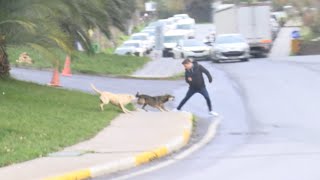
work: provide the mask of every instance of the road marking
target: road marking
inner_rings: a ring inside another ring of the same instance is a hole
[[[218,118],[214,118],[214,120],[210,125],[207,132],[203,138],[200,141],[189,148],[183,151],[171,159],[151,167],[144,169],[140,171],[136,172],[130,174],[115,178],[112,178],[112,180],[123,180],[135,177],[141,175],[149,173],[153,171],[155,171],[168,166],[182,159],[187,157],[201,148],[210,142],[215,136],[217,132],[217,129],[219,125],[222,118],[223,117],[216,117]]]

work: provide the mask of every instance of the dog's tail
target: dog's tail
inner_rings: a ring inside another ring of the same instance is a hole
[[[92,83],[91,86],[91,87],[96,93],[101,94],[102,94],[102,92],[96,88]]]

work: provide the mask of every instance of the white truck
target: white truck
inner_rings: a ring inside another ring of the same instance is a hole
[[[162,56],[165,57],[173,57],[173,48],[175,48],[180,41],[183,40],[188,39],[188,35],[186,31],[184,30],[172,30],[164,33],[163,38],[162,46],[163,46],[162,52]]]
[[[255,3],[251,4],[240,5],[230,4],[221,4],[214,7],[214,22],[216,30],[216,35],[223,34],[232,34],[236,33],[241,34],[246,38],[250,46],[250,54],[257,57],[265,57],[269,52],[271,48],[272,44],[272,31],[270,21],[271,8],[269,3]]]

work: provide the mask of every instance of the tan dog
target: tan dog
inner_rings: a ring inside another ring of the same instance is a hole
[[[109,104],[109,102],[114,105],[120,107],[124,113],[127,113],[132,112],[127,109],[124,107],[128,104],[132,102],[132,101],[137,98],[133,95],[125,94],[115,94],[108,92],[98,90],[92,83],[91,85],[92,89],[99,94],[100,94],[100,100],[101,102],[100,107],[103,112],[104,108],[104,104],[105,105]]]

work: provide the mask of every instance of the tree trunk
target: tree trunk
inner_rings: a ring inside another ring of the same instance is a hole
[[[7,53],[6,54],[6,49],[4,45],[0,41],[0,77],[3,77],[9,75],[10,67],[10,66]]]

